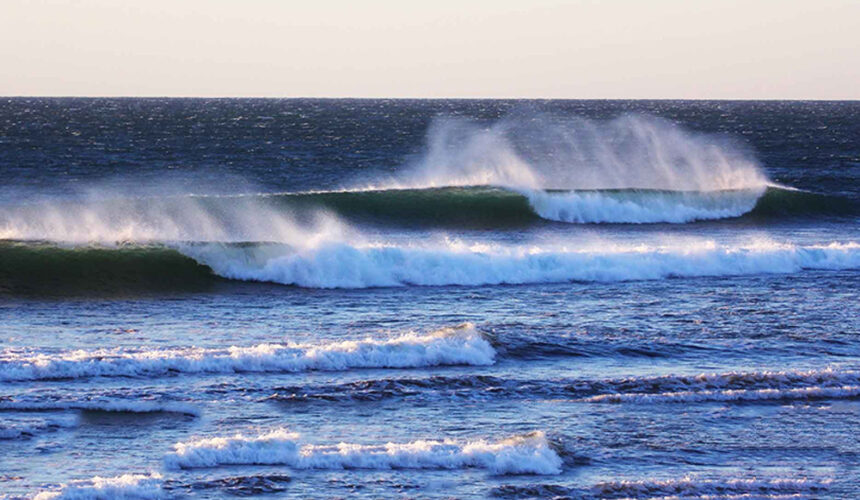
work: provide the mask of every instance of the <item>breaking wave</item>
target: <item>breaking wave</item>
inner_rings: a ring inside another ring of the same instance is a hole
[[[96,476],[88,480],[75,481],[59,486],[57,490],[38,493],[33,500],[118,500],[131,499],[140,500],[168,498],[162,487],[162,476],[156,472],[149,475],[129,474],[113,477],[104,477]]]
[[[419,285],[428,286],[551,283],[576,281],[599,282],[657,279],[672,277],[724,276],[774,273],[793,273],[805,269],[854,269],[860,267],[860,243],[851,242],[820,245],[801,245],[765,242],[748,245],[719,245],[711,241],[694,241],[686,244],[663,246],[605,244],[594,247],[518,247],[450,242],[442,247],[379,245],[357,246],[345,244],[330,244],[311,250],[258,259],[238,259],[218,247],[200,246],[182,248],[183,252],[209,267],[220,276],[238,280],[270,282],[313,288],[356,288]]]
[[[69,248],[18,243],[0,244],[0,257],[0,293],[15,294],[111,293],[121,294],[136,290],[183,290],[216,282],[222,278],[245,281],[267,282],[313,288],[361,288],[417,285],[422,286],[520,284],[575,282],[606,282],[659,279],[673,277],[724,276],[798,272],[805,269],[842,270],[860,268],[860,243],[852,241],[805,245],[767,241],[723,245],[710,240],[693,239],[665,244],[589,244],[516,246],[451,241],[411,245],[384,243],[328,243],[306,249],[272,244],[178,244],[173,247],[155,246]]]
[[[11,381],[91,377],[144,376],[160,376],[178,373],[298,372],[312,370],[340,371],[356,368],[409,368],[445,365],[488,365],[494,363],[495,349],[471,323],[443,329],[428,334],[408,333],[386,339],[367,339],[314,344],[276,343],[262,344],[249,347],[164,349],[160,350],[129,351],[120,349],[80,350],[51,354],[24,352],[8,350],[0,351],[0,380]]]
[[[348,220],[405,226],[432,226],[493,229],[533,225],[542,220],[584,224],[603,223],[641,224],[654,223],[682,223],[743,217],[759,220],[805,216],[853,216],[860,213],[860,206],[848,199],[768,185],[734,190],[694,191],[639,189],[603,189],[581,190],[508,188],[489,186],[469,186],[293,193],[266,195],[267,199],[287,210],[318,209],[331,211]]]
[[[341,443],[334,445],[302,444],[299,434],[280,429],[255,436],[235,435],[231,437],[209,438],[175,444],[174,452],[165,456],[165,465],[169,468],[215,467],[222,465],[285,465],[298,469],[443,469],[484,468],[496,474],[558,474],[561,470],[562,460],[553,449],[542,432],[536,432],[499,441],[482,440],[463,442],[451,440],[424,440],[401,444],[391,443],[376,445]]]

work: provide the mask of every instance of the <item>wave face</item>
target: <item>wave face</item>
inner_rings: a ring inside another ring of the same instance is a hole
[[[165,457],[165,465],[169,468],[215,467],[222,465],[285,465],[299,469],[442,469],[483,468],[497,474],[558,474],[561,470],[562,460],[552,448],[543,433],[538,432],[494,442],[481,440],[466,442],[443,440],[415,441],[403,444],[389,443],[382,445],[370,445],[343,443],[333,445],[301,444],[299,434],[280,429],[256,436],[237,435],[225,438],[211,438],[175,444],[173,452]]]
[[[224,349],[209,349],[197,348],[154,350],[131,352],[120,350],[73,351],[55,354],[28,353],[7,350],[0,353],[0,380],[13,381],[97,377],[137,376],[148,377],[180,373],[299,372],[311,370],[339,371],[357,368],[411,368],[444,365],[491,365],[494,361],[495,351],[488,341],[469,323],[458,327],[439,330],[428,334],[408,333],[388,339],[371,339],[313,344],[261,344],[249,347],[231,347]]]
[[[96,476],[88,480],[76,481],[60,486],[59,491],[47,491],[38,493],[33,500],[85,500],[134,499],[139,500],[169,498],[162,488],[162,476],[156,472],[150,475],[130,474],[113,477],[104,477]]]

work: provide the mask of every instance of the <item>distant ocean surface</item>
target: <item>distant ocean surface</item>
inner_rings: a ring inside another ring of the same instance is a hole
[[[1,98],[0,117],[0,497],[11,498],[522,498],[858,498],[860,488],[860,102],[149,99]]]

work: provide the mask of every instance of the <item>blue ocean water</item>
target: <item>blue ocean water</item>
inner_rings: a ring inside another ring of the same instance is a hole
[[[12,498],[222,498],[338,498],[856,498],[860,489],[860,341],[860,103],[840,102],[161,99],[14,99],[0,99],[0,494]]]

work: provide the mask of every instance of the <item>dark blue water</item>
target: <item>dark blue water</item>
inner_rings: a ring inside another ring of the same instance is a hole
[[[0,492],[13,498],[56,493],[71,498],[215,498],[259,495],[268,498],[347,497],[500,498],[855,498],[859,485],[857,428],[860,423],[860,228],[860,104],[853,102],[518,101],[98,99],[7,99],[0,106]]]

